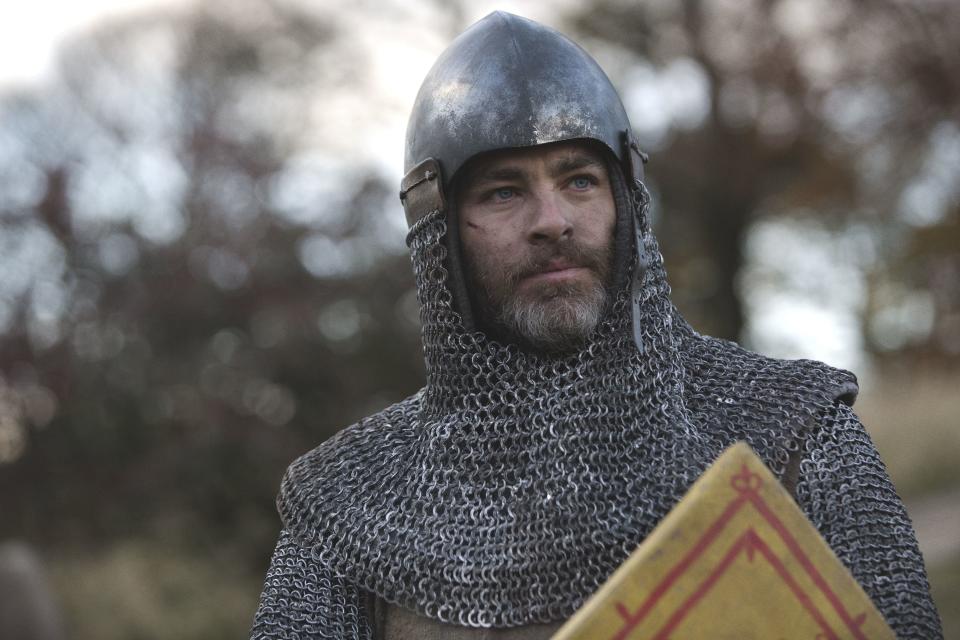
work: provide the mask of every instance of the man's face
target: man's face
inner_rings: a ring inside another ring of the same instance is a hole
[[[567,142],[488,154],[468,163],[457,190],[459,229],[469,282],[475,295],[476,312],[485,329],[545,350],[566,351],[579,346],[595,327],[605,306],[613,259],[613,240],[616,212],[603,153],[586,143]]]

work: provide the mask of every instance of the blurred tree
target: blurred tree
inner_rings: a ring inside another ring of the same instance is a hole
[[[878,352],[910,346],[896,336],[924,323],[907,307],[915,297],[901,295],[919,288],[935,300],[936,329],[912,340],[926,343],[928,352],[960,353],[960,309],[955,292],[960,289],[960,260],[956,242],[942,244],[939,257],[917,262],[907,249],[926,238],[957,231],[960,173],[960,5],[944,0],[925,2],[794,0],[700,0],[635,2],[599,0],[577,10],[568,18],[575,29],[607,53],[641,139],[654,154],[649,173],[662,202],[661,234],[678,304],[706,333],[737,338],[744,325],[743,297],[737,289],[746,233],[759,218],[778,216],[826,216],[834,230],[863,221],[869,226],[877,263],[886,275],[869,280],[889,291],[870,290],[863,320],[868,349]]]
[[[0,479],[3,501],[0,534],[43,541],[132,535],[177,523],[170,532],[196,544],[228,537],[259,559],[269,552],[277,526],[273,500],[281,472],[291,459],[358,417],[414,391],[423,377],[412,279],[398,229],[384,224],[385,210],[398,209],[396,193],[375,168],[349,158],[330,158],[317,137],[318,96],[351,90],[366,74],[365,57],[333,21],[280,2],[250,0],[242,4],[205,3],[188,13],[141,17],[103,27],[74,41],[63,53],[59,83],[39,94],[6,97],[0,105],[0,253],[0,383]]]

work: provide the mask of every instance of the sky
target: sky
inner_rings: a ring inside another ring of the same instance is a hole
[[[0,89],[41,83],[50,76],[55,62],[56,48],[63,40],[105,19],[117,18],[160,6],[173,6],[186,4],[185,0],[84,0],[80,1],[58,0],[31,0],[8,5],[3,11],[3,18],[0,22]]]
[[[3,18],[0,22],[0,89],[39,83],[49,76],[55,63],[56,48],[60,42],[103,20],[114,19],[159,8],[172,8],[189,5],[191,0],[31,0],[27,2],[10,3],[3,11]],[[490,1],[481,0],[471,3],[468,18],[477,19],[494,9],[502,9],[541,19],[546,7],[554,7],[564,2],[535,2],[531,0]],[[331,0],[320,0],[339,5]]]

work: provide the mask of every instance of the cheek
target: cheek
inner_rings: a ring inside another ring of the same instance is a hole
[[[603,238],[609,239],[614,236],[617,218],[616,208],[613,200],[612,195],[608,194],[599,208],[598,213],[598,221],[597,226]]]
[[[470,220],[465,221],[460,227],[461,237],[461,242],[465,251],[473,255],[500,256],[505,260],[517,249],[515,247],[519,232],[508,222],[491,219],[482,221]]]
[[[470,269],[476,271],[486,271],[489,267],[486,260],[491,251],[487,229],[483,226],[467,222],[461,226],[460,233],[461,250]]]
[[[583,237],[591,244],[597,245],[611,240],[614,236],[616,223],[616,214],[612,203],[609,207],[599,206],[590,209],[589,213],[584,219]]]

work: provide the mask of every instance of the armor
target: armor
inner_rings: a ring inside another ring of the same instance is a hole
[[[429,158],[438,161],[447,187],[464,163],[471,158],[489,151],[533,146],[567,140],[584,139],[600,141],[626,166],[631,160],[623,138],[632,131],[620,98],[606,74],[582,48],[558,32],[533,21],[498,11],[475,23],[453,41],[430,69],[417,95],[407,127],[404,171],[408,173]]]
[[[277,502],[284,527],[268,573],[252,631],[252,638],[377,638],[373,602],[386,602],[435,621],[474,628],[511,628],[564,621],[594,592],[644,538],[726,446],[745,439],[786,486],[900,637],[929,639],[942,636],[912,526],[874,448],[850,407],[858,389],[853,375],[816,362],[774,360],[695,332],[672,305],[662,259],[648,220],[650,196],[631,165],[631,152],[611,146],[602,114],[575,133],[604,143],[616,158],[609,168],[619,217],[628,229],[624,278],[618,281],[600,323],[580,349],[571,353],[540,353],[495,341],[466,321],[452,283],[456,266],[450,262],[451,211],[440,188],[451,184],[437,169],[455,173],[472,155],[501,147],[538,144],[529,120],[499,128],[474,124],[489,140],[465,132],[420,131],[427,113],[447,113],[457,127],[472,127],[468,110],[427,107],[448,78],[491,91],[483,47],[501,47],[504,30],[514,35],[506,44],[539,43],[536,52],[563,51],[582,69],[599,68],[565,38],[528,21],[495,13],[463,34],[438,61],[418,99],[407,156],[412,171],[432,157],[434,167],[404,179],[416,207],[408,237],[418,294],[427,380],[420,392],[345,429],[289,466]],[[529,56],[531,72],[550,76],[550,57]],[[603,92],[574,96],[589,114],[595,100],[610,102]],[[490,105],[491,98],[463,89],[464,104]],[[516,113],[542,113],[537,105],[519,100]],[[492,70],[506,54],[490,51]],[[456,150],[457,135],[463,135],[465,152]]]

